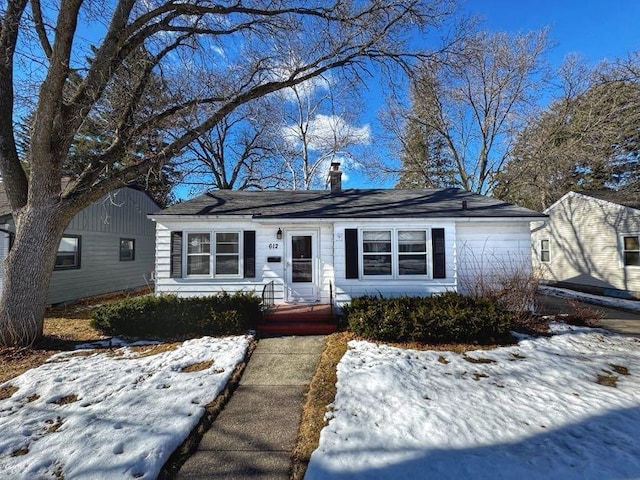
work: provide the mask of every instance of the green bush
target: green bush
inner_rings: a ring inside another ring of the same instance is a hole
[[[412,341],[430,343],[463,342],[474,342],[485,343],[499,340],[508,334],[514,320],[513,313],[504,310],[494,302],[481,298],[469,297],[449,292],[429,297],[412,297],[386,298],[367,296],[354,298],[350,304],[344,308],[344,314],[350,330],[360,336],[374,340],[407,342]]]
[[[232,295],[225,293],[212,296],[183,298],[173,295],[133,297],[99,307],[92,314],[91,326],[108,335],[118,335],[130,337],[175,338],[200,335],[216,335],[242,333],[257,322],[261,314],[260,299],[254,295],[240,292]]]

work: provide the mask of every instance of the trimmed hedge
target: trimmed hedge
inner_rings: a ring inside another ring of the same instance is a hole
[[[233,334],[242,333],[257,322],[261,315],[260,300],[255,294],[241,293],[229,294],[223,293],[214,296],[181,298],[175,295],[133,297],[99,307],[92,314],[91,325],[105,334],[132,337],[175,338],[188,336]]]
[[[343,310],[349,329],[355,334],[368,339],[384,341],[435,343],[462,342],[471,342],[488,343],[504,338],[508,333],[514,321],[514,315],[489,300],[461,295],[456,293],[450,292],[429,297],[412,297],[386,298],[367,296],[354,298]]]

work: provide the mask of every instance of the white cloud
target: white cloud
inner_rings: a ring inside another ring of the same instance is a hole
[[[320,153],[325,152],[338,151],[346,147],[353,145],[368,145],[371,140],[371,128],[369,124],[361,126],[357,126],[347,123],[342,117],[335,115],[330,115],[318,114],[307,123],[307,145],[308,149]],[[282,130],[282,137],[292,146],[302,146],[302,136],[298,126],[294,124],[286,125]]]

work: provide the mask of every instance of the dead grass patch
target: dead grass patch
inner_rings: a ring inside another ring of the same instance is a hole
[[[213,365],[214,361],[212,360],[208,360],[210,361],[205,361],[192,364],[182,368],[181,371],[185,373],[196,372],[205,370],[209,368]]]
[[[473,374],[473,378],[475,381],[479,381],[482,378],[487,378],[490,376],[484,373],[476,372]]]
[[[55,433],[64,423],[64,419],[58,416],[55,420],[50,419],[45,422],[48,426],[49,425],[46,432],[49,434],[50,433]]]
[[[112,294],[85,299],[75,304],[46,309],[43,330],[43,336],[38,343],[31,348],[0,347],[0,384],[44,363],[52,354],[72,350],[78,343],[88,343],[105,338],[102,334],[90,326],[91,311],[100,304],[116,301],[126,297],[150,293],[149,289],[145,288],[134,292]]]
[[[614,364],[610,364],[610,366],[615,372],[616,373],[620,375],[626,376],[630,375],[629,369],[626,367]]]
[[[31,403],[31,402],[35,401],[41,397],[37,394],[32,394],[26,398],[27,402],[27,403]]]
[[[440,355],[438,358],[438,362],[445,365],[450,363],[444,356]]]
[[[476,358],[470,357],[464,354],[462,355],[463,359],[468,362],[474,364],[487,364],[496,363],[496,360],[491,359],[482,357]]]
[[[617,383],[618,377],[615,375],[614,375],[606,373],[602,374],[598,374],[597,377],[596,383],[597,383],[604,386],[617,388]]]
[[[18,388],[14,386],[10,385],[8,386],[0,387],[0,400],[3,400],[11,397],[14,393],[18,391]]]
[[[72,395],[68,395],[64,396],[53,402],[51,403],[54,403],[58,405],[64,405],[76,402],[79,399],[77,395],[73,394]]]
[[[327,337],[326,344],[315,373],[311,381],[305,404],[303,408],[296,444],[293,450],[290,477],[295,480],[303,478],[312,452],[318,447],[320,432],[325,425],[325,415],[327,411],[327,406],[334,401],[336,393],[336,367],[347,349],[347,344],[353,337],[349,332],[331,334]]]
[[[11,454],[12,457],[22,456],[27,454],[30,452],[29,451],[28,447],[24,446],[18,449],[13,451]]]

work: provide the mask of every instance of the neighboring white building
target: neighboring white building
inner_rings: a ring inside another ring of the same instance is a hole
[[[259,295],[272,290],[275,303],[317,303],[341,305],[360,295],[424,295],[451,290],[458,291],[476,275],[495,270],[502,272],[515,264],[530,266],[530,221],[547,218],[542,214],[490,198],[456,189],[406,190],[361,189],[340,190],[340,171],[331,171],[332,191],[215,191],[176,205],[150,216],[156,223],[156,292],[192,296],[224,291],[254,291]]]
[[[63,303],[86,297],[132,289],[143,286],[150,282],[153,275],[155,243],[155,225],[146,216],[159,208],[146,192],[131,186],[121,188],[95,202],[74,216],[64,233],[59,249],[47,298],[47,304]],[[0,262],[7,256],[15,228],[4,190],[0,185]],[[4,269],[0,268],[0,290],[3,286]]]
[[[544,282],[578,290],[611,296],[640,298],[640,195],[614,191],[586,191],[582,192],[569,192],[545,211],[550,217],[547,221],[533,224],[532,234],[534,266],[539,270]]]

